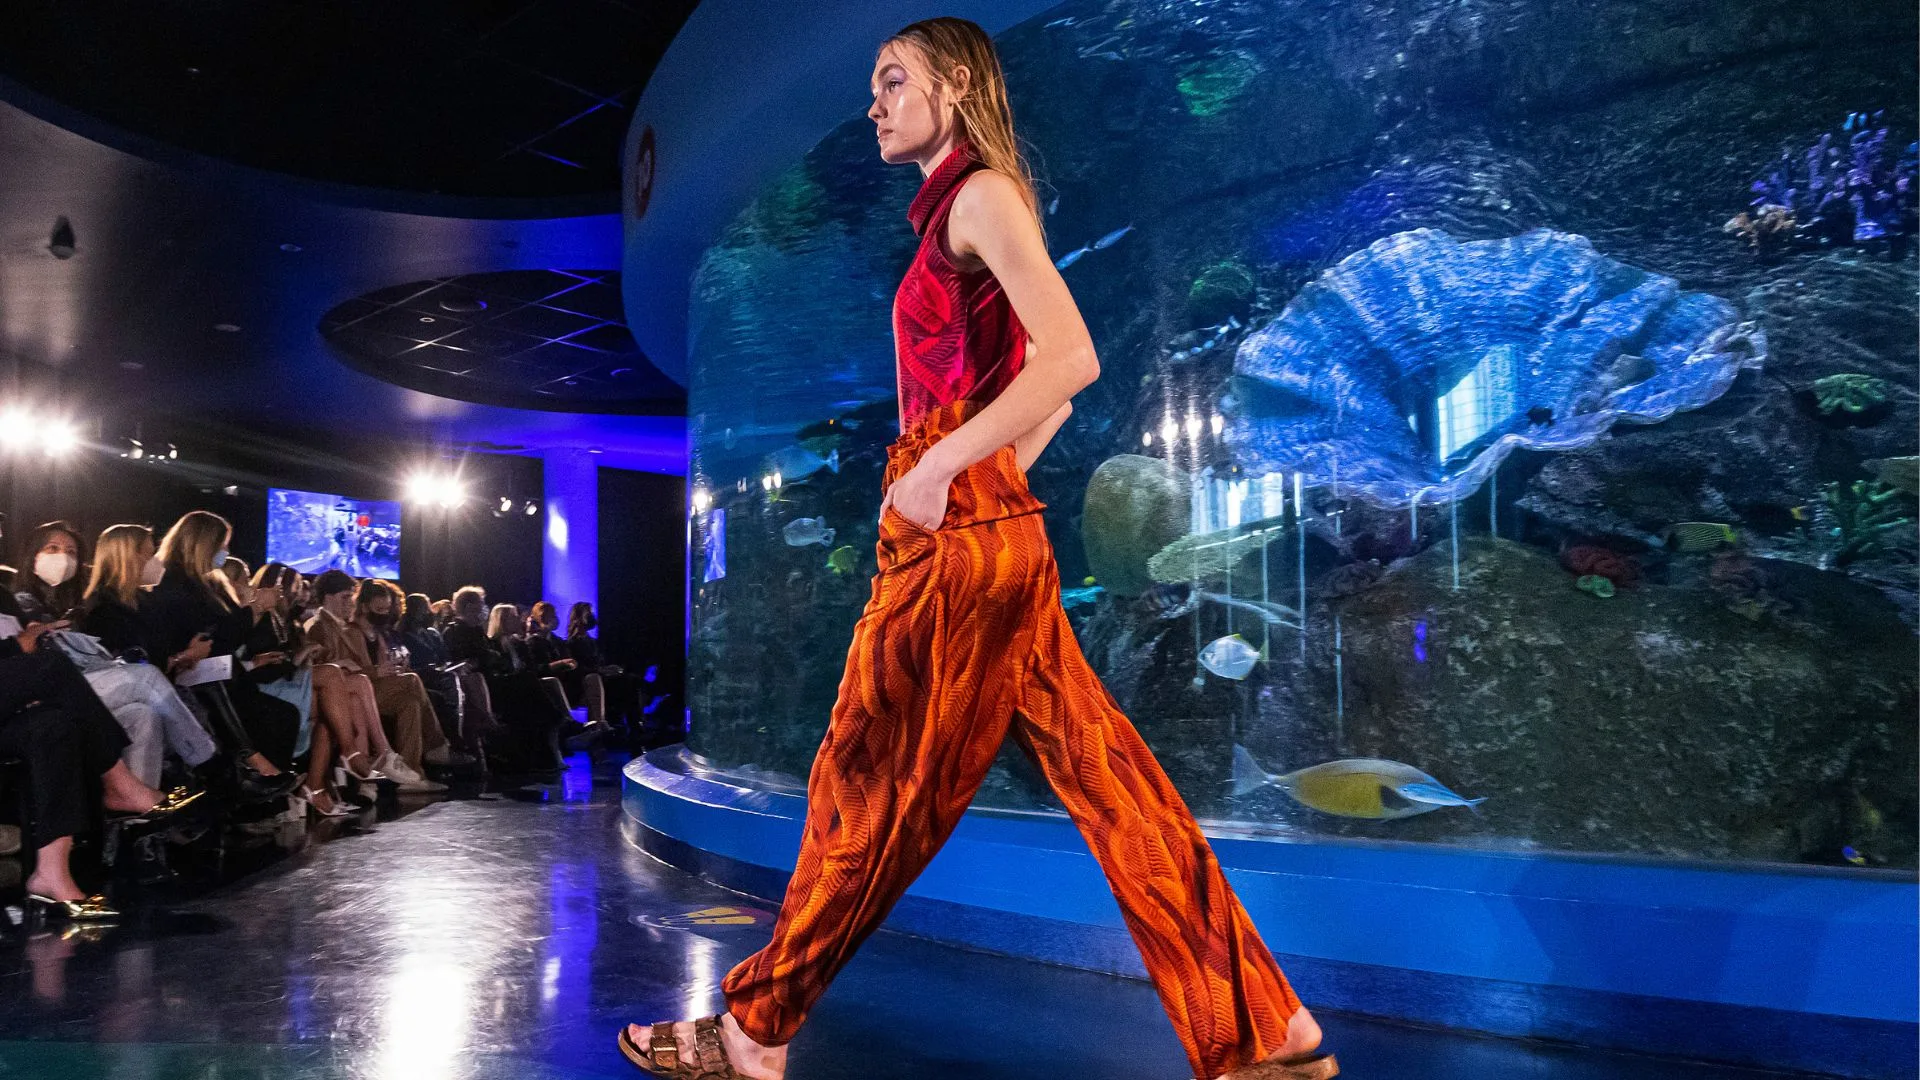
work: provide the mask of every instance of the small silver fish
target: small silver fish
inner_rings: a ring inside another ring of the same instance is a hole
[[[788,546],[807,546],[812,544],[831,545],[835,533],[832,528],[827,527],[823,518],[798,518],[788,523],[783,530],[783,539]]]
[[[1215,640],[1203,648],[1199,655],[1199,661],[1207,670],[1220,677],[1236,680],[1244,680],[1259,657],[1259,653],[1238,634],[1232,634]]]
[[[1268,785],[1280,788],[1301,804],[1324,813],[1368,820],[1393,820],[1417,815],[1448,806],[1475,807],[1486,799],[1468,799],[1448,789],[1431,776],[1411,766],[1386,759],[1342,759],[1278,775],[1265,772],[1242,744],[1234,743],[1232,794],[1244,795]]]
[[[1134,225],[1130,224],[1107,234],[1088,245],[1067,254],[1056,262],[1056,268],[1064,270],[1092,251],[1103,250],[1111,246],[1133,229]]]

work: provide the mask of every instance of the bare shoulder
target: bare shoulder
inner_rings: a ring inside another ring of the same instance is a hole
[[[955,198],[953,214],[971,221],[984,222],[1009,214],[1016,214],[1023,218],[1028,215],[1025,201],[1018,183],[1003,173],[989,169],[982,169],[966,178]]]

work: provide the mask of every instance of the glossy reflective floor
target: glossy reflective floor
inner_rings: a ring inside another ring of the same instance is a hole
[[[613,1035],[625,1019],[686,1018],[716,1010],[720,977],[767,939],[770,911],[656,862],[620,839],[617,760],[592,767],[582,758],[544,804],[510,798],[432,803],[366,831],[319,843],[193,901],[143,909],[134,921],[96,936],[26,936],[16,927],[0,940],[0,1078],[213,1080],[341,1077],[426,1080],[640,1077],[614,1050]],[[881,932],[853,960],[791,1048],[793,1080],[895,1078],[1175,1080],[1185,1061],[1149,984],[957,950]],[[1774,1075],[1457,1036],[1317,1013],[1347,1076],[1377,1080],[1729,1080]]]

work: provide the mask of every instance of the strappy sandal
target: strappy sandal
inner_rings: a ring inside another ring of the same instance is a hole
[[[620,1029],[617,1039],[620,1050],[629,1061],[650,1075],[672,1080],[749,1080],[734,1069],[726,1054],[722,1041],[720,1019],[717,1015],[694,1020],[695,1061],[683,1060],[673,1033],[674,1021],[650,1025],[650,1047],[643,1052],[629,1037],[627,1025]]]
[[[1339,1066],[1333,1054],[1313,1054],[1284,1061],[1270,1060],[1249,1065],[1226,1074],[1226,1080],[1327,1080],[1339,1074]]]

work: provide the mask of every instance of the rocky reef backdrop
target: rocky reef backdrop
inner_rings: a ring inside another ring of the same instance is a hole
[[[1073,0],[999,38],[1018,122],[1041,180],[1046,233],[1099,347],[1104,372],[1033,470],[1082,647],[1200,815],[1282,830],[1493,847],[1910,868],[1916,865],[1916,501],[1920,422],[1914,233],[1916,12],[1910,2],[1627,0]],[[867,120],[852,118],[767,189],[702,261],[691,315],[696,567],[690,687],[694,750],[761,783],[802,784],[833,705],[854,620],[869,595],[884,449],[897,433],[888,309],[915,242],[904,216],[920,174],[877,161]],[[1384,760],[1422,769],[1437,785],[1382,782],[1342,804],[1291,771],[1337,760],[1347,775],[1375,776]],[[1054,806],[1044,785],[1010,745],[979,796],[980,805]],[[1443,789],[1486,801],[1470,808],[1431,801]]]

